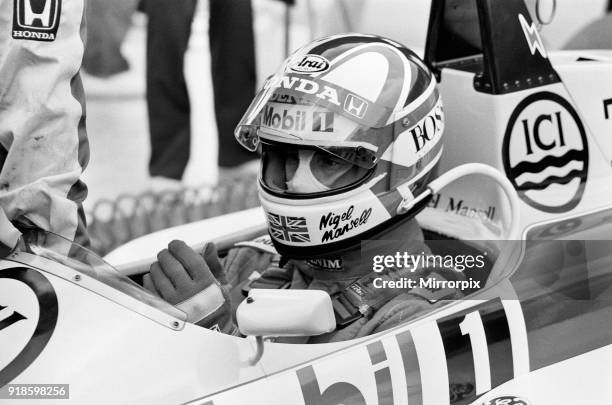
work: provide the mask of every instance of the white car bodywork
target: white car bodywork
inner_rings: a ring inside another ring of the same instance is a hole
[[[19,251],[0,261],[0,384],[70,383],[70,399],[75,403],[144,403],[148,404],[193,403],[206,405],[243,404],[403,404],[450,405],[449,385],[464,382],[464,365],[473,373],[474,386],[463,403],[500,405],[502,396],[520,397],[533,404],[599,404],[611,397],[612,360],[611,307],[605,303],[611,289],[604,285],[592,307],[579,315],[531,328],[530,312],[515,284],[512,262],[496,263],[487,287],[462,301],[456,301],[391,330],[357,340],[319,345],[292,345],[266,342],[262,359],[252,366],[249,362],[256,350],[254,339],[228,336],[185,323],[183,314],[126,282],[116,273],[110,284],[99,276],[96,270]],[[520,208],[521,239],[609,239],[612,179],[612,52],[552,52],[549,58],[562,81],[505,94],[488,94],[474,90],[474,73],[450,67],[442,68],[439,87],[446,106],[446,152],[441,169],[442,173],[467,162],[484,162],[502,171],[515,154],[525,154],[525,147],[512,135],[523,125],[534,144],[543,145],[555,159],[576,147],[582,157],[577,163],[541,168],[542,187],[525,192]],[[417,218],[423,228],[463,240],[502,239],[511,217],[501,190],[470,177],[444,189]],[[127,274],[142,272],[168,242],[177,237],[199,247],[205,240],[217,240],[229,247],[231,242],[265,232],[264,218],[259,208],[180,227],[136,240],[108,255],[107,259]],[[562,183],[546,183],[546,177],[562,175],[557,170],[575,165],[588,174]],[[594,280],[606,280],[608,266],[589,273]],[[490,340],[488,330],[503,325],[504,337]],[[470,341],[454,352],[447,348],[448,343]],[[596,248],[585,244],[587,260]],[[552,161],[541,153],[540,162]],[[539,130],[536,141],[530,128]],[[531,37],[520,37],[515,41],[529,41]],[[511,125],[513,115],[519,126]],[[527,159],[529,167],[538,162]]]

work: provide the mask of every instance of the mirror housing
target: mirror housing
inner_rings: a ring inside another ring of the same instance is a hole
[[[333,331],[337,327],[330,295],[323,291],[311,290],[301,290],[251,289],[247,298],[239,306],[236,313],[237,322],[241,333],[247,336],[276,336],[280,337],[309,336],[319,335]]]

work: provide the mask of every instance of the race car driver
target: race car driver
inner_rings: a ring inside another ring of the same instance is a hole
[[[321,289],[331,294],[338,326],[335,332],[309,340],[315,342],[348,340],[392,327],[446,299],[460,298],[461,292],[450,289],[431,291],[418,288],[398,290],[375,288],[371,256],[405,252],[416,254],[429,252],[413,213],[405,213],[402,207],[425,189],[432,177],[443,150],[444,113],[432,73],[413,52],[391,40],[369,35],[341,35],[316,41],[302,48],[286,60],[276,74],[269,78],[246,112],[235,133],[240,143],[253,152],[261,149],[260,200],[267,217],[271,246],[260,240],[232,250],[221,262],[212,243],[206,246],[202,257],[178,240],[161,252],[144,280],[144,286],[184,310],[191,321],[229,333],[237,333],[232,321],[229,289],[233,288],[232,298],[236,299],[236,287],[257,288]],[[448,269],[419,268],[412,277],[461,278],[461,274]],[[403,271],[395,268],[387,277],[395,277]]]

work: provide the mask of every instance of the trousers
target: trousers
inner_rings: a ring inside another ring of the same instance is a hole
[[[184,57],[188,44],[197,0],[145,0],[143,8],[148,17],[147,40],[147,69],[146,74],[148,115],[151,144],[151,154],[149,164],[149,175],[181,179],[189,158],[190,142],[190,108],[189,95],[184,74]],[[218,130],[218,164],[222,167],[233,167],[254,159],[253,155],[240,147],[233,137],[233,131],[255,94],[256,76],[252,9],[250,0],[209,0],[209,34],[214,106]]]

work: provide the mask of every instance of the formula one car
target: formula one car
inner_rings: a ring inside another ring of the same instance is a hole
[[[405,209],[422,209],[417,217],[433,250],[445,250],[445,240],[456,249],[488,256],[483,286],[463,300],[454,301],[389,330],[371,336],[338,343],[301,345],[269,342],[261,337],[282,335],[290,323],[294,334],[315,334],[330,326],[328,300],[302,291],[255,291],[253,308],[243,303],[237,320],[246,338],[225,335],[187,323],[182,312],[142,289],[126,276],[145,272],[158,250],[177,237],[197,247],[207,240],[216,240],[221,254],[235,243],[265,234],[264,216],[258,208],[169,230],[131,242],[106,257],[114,267],[87,250],[47,232],[24,232],[25,249],[5,253],[0,265],[0,396],[7,399],[19,384],[69,384],[67,395],[74,403],[306,404],[497,404],[603,404],[612,397],[612,259],[612,97],[612,52],[547,52],[522,0],[445,0],[432,4],[425,60],[436,73],[445,104],[447,140],[440,176],[422,205]],[[261,309],[275,307],[273,316]]]

